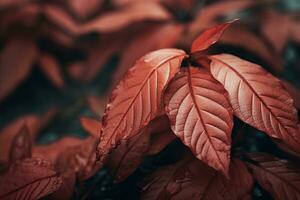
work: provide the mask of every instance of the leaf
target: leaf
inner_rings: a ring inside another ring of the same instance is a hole
[[[73,13],[74,13],[76,17],[80,19],[84,19],[96,13],[97,10],[101,9],[103,2],[103,0],[68,0],[67,3],[72,12]]]
[[[64,200],[71,199],[73,195],[76,179],[75,173],[70,169],[69,169],[64,172],[60,174],[60,175],[62,179],[62,184],[60,188],[49,196],[48,197],[47,199],[60,200]]]
[[[144,186],[142,190],[141,197],[142,200],[167,199],[181,200],[182,199],[196,200],[201,199],[205,200],[210,199],[220,200],[227,199],[235,200],[242,199],[250,199],[251,192],[253,184],[253,180],[246,167],[241,161],[236,159],[232,161],[230,168],[230,175],[231,179],[229,180],[223,176],[196,159],[190,159],[177,162],[176,164],[164,167],[161,168],[145,179],[146,184]]]
[[[152,134],[149,147],[147,150],[146,155],[150,156],[153,155],[157,154],[160,152],[169,144],[174,140],[177,138],[173,132],[171,131],[173,130],[168,130],[160,133]]]
[[[105,111],[102,121],[102,130],[98,147],[99,154],[105,157],[106,154],[122,140],[127,139],[135,135],[153,119],[158,115],[161,110],[161,94],[163,90],[175,73],[178,72],[182,61],[186,55],[184,51],[176,49],[164,49],[152,52],[141,58],[128,72],[124,78],[113,92],[109,103]]]
[[[100,168],[102,163],[96,163],[96,148],[99,141],[97,137],[90,136],[84,140],[79,144],[75,146],[71,146],[67,148],[59,154],[57,159],[56,166],[59,171],[64,171],[70,168],[74,171],[79,179],[80,180],[85,180],[89,178],[95,174],[99,169]]]
[[[145,28],[137,34],[133,40],[125,47],[116,71],[113,77],[115,84],[119,82],[127,70],[133,65],[134,65],[135,61],[147,53],[151,51],[158,50],[158,49],[174,47],[182,33],[183,29],[183,26],[178,24],[162,24],[157,26]]]
[[[92,136],[98,137],[100,133],[101,129],[102,125],[101,127],[101,122],[97,120],[91,118],[85,117],[81,117],[80,120],[81,125],[85,131],[89,133]]]
[[[247,156],[256,163],[249,162],[247,164],[252,171],[253,175],[260,185],[271,194],[274,199],[300,199],[300,175],[299,168],[293,165],[288,161],[277,158],[267,154],[259,153],[254,153]]]
[[[289,39],[290,23],[290,19],[288,15],[281,14],[274,11],[270,11],[265,13],[262,17],[262,25],[261,30],[264,35],[266,38],[270,43],[277,53],[282,53],[283,50]]]
[[[3,128],[0,131],[0,163],[6,164],[9,160],[9,150],[10,152],[12,142],[15,137],[19,132],[21,128],[25,125],[27,126],[32,141],[31,142],[33,143],[37,137],[38,133],[48,124],[56,113],[56,110],[52,109],[49,110],[49,111],[42,115],[36,115],[30,114],[22,116],[18,118],[11,122]]]
[[[10,152],[9,153],[9,157],[10,163],[13,163],[19,160],[25,159],[26,158],[30,158],[32,153],[31,150],[31,137],[28,129],[25,123],[24,124],[21,128],[20,128],[18,132],[15,136],[11,144]],[[5,141],[8,142],[10,141]]]
[[[62,180],[56,172],[52,169],[47,161],[36,158],[31,159],[26,159],[13,164],[5,174],[1,182],[0,187],[0,198],[4,200],[15,199],[29,199],[31,200],[38,199],[52,193],[57,190],[58,190],[62,183]]]
[[[280,56],[278,55],[274,55],[274,54],[267,46],[262,39],[258,37],[253,33],[248,30],[244,27],[239,25],[235,25],[233,24],[230,29],[227,30],[220,39],[220,43],[235,46],[241,48],[254,54],[261,58],[271,66],[274,71],[281,72],[283,69],[283,64]]]
[[[233,123],[232,110],[228,100],[226,92],[220,83],[213,79],[211,75],[205,70],[192,67],[188,67],[179,72],[169,84],[164,96],[165,109],[169,117],[173,131],[182,141],[186,145],[191,149],[198,159],[202,160],[210,166],[222,172],[227,176],[229,167],[230,158],[231,134]]]
[[[241,59],[232,55],[226,54],[222,54],[220,55],[210,56],[211,61],[211,73],[225,88],[229,94],[229,99],[234,111],[234,114],[243,121],[260,130],[272,137],[283,141],[296,151],[300,151],[299,147],[300,135],[298,134],[297,125],[298,121],[297,116],[297,111],[293,105],[293,101],[290,96],[281,84],[279,80],[261,68],[260,66]]]
[[[234,22],[235,21],[230,21],[232,22],[229,22],[214,26],[206,30],[195,39],[192,44],[191,49],[191,53],[194,53],[206,50],[207,49],[218,41],[221,37],[223,33],[230,25],[230,24]]]
[[[139,134],[127,140],[123,140],[119,146],[115,149],[113,149],[109,157],[107,164],[110,174],[114,177],[115,181],[120,182],[124,180],[138,168],[149,149],[151,144],[151,137],[161,134],[157,131],[164,131],[168,128],[169,131],[169,121],[166,115],[157,117],[153,120],[144,128],[143,128]],[[158,148],[163,148],[158,145],[157,144]],[[158,151],[161,149],[154,149]]]
[[[35,145],[32,150],[32,156],[35,157],[39,157],[49,161],[51,161],[51,163],[56,164],[58,157],[62,152],[66,151],[66,149],[79,145],[82,143],[82,139],[75,137],[63,137],[63,138],[59,140],[49,144],[45,145]]]
[[[115,149],[112,152],[110,156],[109,160],[107,164],[111,175],[114,177],[115,181],[119,182],[123,181],[138,168],[149,146],[150,140],[150,136],[145,127],[145,129],[141,131],[141,133],[135,136],[128,140],[124,141],[122,141],[120,145]]]
[[[170,15],[163,7],[156,3],[148,1],[149,2],[138,2],[125,7],[122,9],[105,14],[99,17],[88,23],[84,24],[81,28],[81,32],[87,33],[90,32],[94,32],[107,33],[116,31],[127,27],[127,26],[136,22],[149,20],[156,21],[163,21],[168,20],[172,17]]]
[[[55,86],[60,89],[64,87],[64,81],[62,72],[59,65],[55,59],[54,57],[49,54],[44,54],[40,56],[38,60],[39,65],[38,65],[42,71],[46,76],[53,84]]]
[[[187,37],[187,41],[190,42],[195,39],[198,34],[205,29],[215,24],[216,24],[218,18],[222,17],[229,14],[231,15],[238,12],[253,6],[258,3],[254,2],[256,1],[248,0],[241,0],[239,1],[232,0],[228,1],[220,1],[216,3],[211,4],[205,7],[196,15],[194,20],[189,24],[187,28],[188,30]]]
[[[0,59],[0,102],[14,91],[20,83],[26,79],[29,75],[32,68],[37,55],[37,49],[34,43],[30,39],[26,39],[17,37],[12,37],[4,46],[1,52]]]

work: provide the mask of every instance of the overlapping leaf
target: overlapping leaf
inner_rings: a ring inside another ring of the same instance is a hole
[[[299,147],[300,141],[300,135],[297,128],[298,119],[297,116],[297,111],[293,105],[293,101],[278,79],[265,71],[259,66],[231,55],[227,54],[223,54],[210,57],[212,61],[211,66],[211,71],[213,75],[225,88],[228,91],[230,102],[234,110],[234,114],[242,120],[260,130],[265,132],[270,136],[281,140],[287,144],[296,151],[300,151]]]
[[[0,186],[0,198],[5,200],[14,199],[26,199],[31,200],[38,199],[51,193],[59,189],[62,183],[61,177],[56,173],[48,162],[42,159],[32,158],[34,159],[26,159],[18,162],[12,165],[6,173],[1,181]]]
[[[132,137],[135,135],[144,127],[160,112],[161,104],[161,94],[166,85],[176,72],[178,72],[182,61],[186,55],[184,51],[175,49],[165,49],[156,51],[150,53],[138,60],[134,67],[130,69],[124,78],[113,92],[111,99],[106,109],[102,122],[102,131],[98,148],[100,154],[105,155],[122,140]]]
[[[191,149],[198,158],[214,168],[221,171],[226,175],[228,175],[229,164],[230,160],[231,134],[233,123],[232,114],[232,110],[228,101],[226,92],[220,83],[213,79],[209,72],[204,70],[192,67],[182,69],[170,83],[164,95],[164,101],[166,108],[166,110],[171,122],[172,129],[177,136]]]
[[[263,188],[269,192],[270,192],[274,199],[300,199],[300,172],[298,167],[294,166],[289,162],[285,160],[280,159],[267,154],[262,154],[256,153],[258,154],[252,154],[248,155],[250,159],[254,161],[254,163],[248,163],[249,168],[252,169],[254,177]]]
[[[145,181],[141,197],[142,200],[167,199],[179,199],[177,200],[186,199],[194,200],[203,199],[214,199],[218,200],[229,199],[233,200],[244,199],[250,199],[250,195],[253,183],[253,180],[246,167],[240,160],[233,160],[230,167],[230,180],[218,173],[216,171],[197,160],[191,159],[193,160],[184,160],[173,165],[161,168],[145,179]]]

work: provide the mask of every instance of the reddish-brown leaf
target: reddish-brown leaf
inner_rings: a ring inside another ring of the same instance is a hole
[[[230,102],[234,110],[235,115],[245,122],[258,129],[265,132],[270,136],[281,140],[287,144],[296,151],[300,151],[300,136],[297,127],[298,120],[297,115],[297,111],[293,105],[293,101],[287,91],[283,87],[278,79],[274,77],[259,66],[229,54],[223,54],[210,57],[211,61],[211,72],[216,79],[225,87],[229,94]]]
[[[188,146],[199,159],[202,160],[210,166],[222,172],[227,176],[228,174],[230,159],[231,134],[233,123],[232,110],[226,92],[221,84],[214,80],[208,71],[192,67],[188,67],[179,72],[170,83],[166,90],[164,97],[165,108],[171,122],[173,132],[181,139],[184,144]]]
[[[29,39],[20,38],[16,37],[12,37],[4,46],[1,52],[0,59],[0,102],[6,97],[13,92],[20,83],[25,80],[30,73],[37,55],[37,49],[34,43]]]
[[[270,43],[275,50],[276,52],[281,53],[284,49],[285,46],[288,41],[289,37],[290,25],[290,18],[289,16],[285,14],[281,14],[274,11],[270,11],[265,13],[262,17],[262,32],[266,38]]]
[[[158,50],[158,49],[174,47],[182,33],[183,29],[183,25],[173,24],[163,24],[158,26],[147,28],[139,33],[125,48],[121,57],[120,62],[117,67],[117,71],[115,73],[113,78],[115,84],[119,82],[125,73],[135,62],[138,59],[147,53],[151,51]]]
[[[300,43],[300,22],[298,21],[293,21],[291,22],[290,31],[290,36],[292,40],[298,43]]]
[[[157,154],[161,151],[169,144],[174,140],[177,138],[175,134],[171,131],[173,130],[168,130],[160,133],[152,134],[151,136],[149,148],[147,150],[146,155],[153,155]]]
[[[99,162],[96,163],[96,148],[99,141],[97,136],[96,137],[91,136],[86,139],[82,141],[79,145],[69,147],[59,154],[57,159],[56,168],[60,171],[64,171],[70,168],[75,172],[80,180],[85,180],[89,178],[95,174],[99,169],[101,167]]]
[[[120,145],[115,149],[111,152],[110,158],[107,164],[110,172],[114,178],[117,182],[120,182],[124,180],[132,173],[137,169],[141,162],[149,146],[150,141],[150,135],[148,131],[147,133],[147,128],[143,129],[140,134],[133,137],[128,140],[122,141]]]
[[[11,148],[12,142],[15,137],[19,132],[24,125],[24,123],[27,127],[32,141],[31,142],[33,143],[41,129],[43,129],[49,122],[53,117],[56,112],[54,109],[53,109],[40,116],[31,114],[32,115],[25,115],[18,118],[4,127],[0,132],[0,163],[7,163],[9,159],[9,152]]]
[[[35,157],[39,157],[49,161],[51,161],[51,163],[56,164],[59,154],[60,154],[65,151],[66,151],[66,149],[79,145],[82,143],[82,139],[75,137],[63,137],[63,138],[50,144],[44,145],[37,145],[33,147],[32,152],[32,156]]]
[[[113,92],[110,102],[106,108],[104,116],[102,120],[102,130],[98,147],[100,155],[107,155],[113,147],[114,147],[123,140],[134,136],[153,119],[154,119],[161,110],[161,93],[170,80],[179,70],[182,60],[187,56],[184,51],[176,49],[162,49],[148,54],[141,58],[128,72],[124,78]]]
[[[149,1],[147,2],[137,2],[128,6],[127,6],[122,9],[105,14],[99,17],[88,23],[84,24],[81,28],[81,32],[87,33],[88,32],[97,32],[106,33],[116,31],[126,27],[131,24],[136,22],[148,20],[157,21],[162,21],[167,20],[171,18],[170,14],[161,6],[159,4]]]
[[[38,199],[54,192],[54,191],[58,190],[62,183],[62,180],[47,161],[40,159],[34,158],[32,159],[26,159],[18,162],[12,165],[1,180],[0,187],[0,199],[6,200],[15,199],[24,199],[33,200]]]
[[[210,199],[219,200],[228,199],[232,200],[247,199],[251,198],[251,192],[253,184],[253,180],[246,167],[240,160],[234,159],[230,166],[230,175],[231,179],[229,180],[222,175],[202,163],[198,160],[193,159],[191,160],[184,160],[173,165],[164,167],[154,172],[151,176],[146,178],[145,182],[147,183],[143,188],[141,199],[145,200],[164,199],[169,199],[180,200],[184,199],[195,200],[204,199],[202,200]]]
[[[46,76],[53,84],[55,86],[58,88],[63,88],[64,86],[64,81],[62,72],[60,67],[58,63],[54,57],[49,54],[44,54],[40,56],[38,60],[39,65],[38,65],[42,71]]]
[[[101,8],[103,1],[104,0],[68,0],[67,2],[69,7],[71,10],[75,15],[77,17],[80,19],[84,19],[94,14],[95,14],[95,12]]]
[[[240,0],[238,1],[234,0],[230,0],[228,1],[220,1],[216,3],[211,4],[201,9],[201,11],[195,18],[192,23],[189,24],[188,29],[188,37],[187,41],[190,42],[195,39],[196,36],[202,31],[210,26],[214,25],[219,17],[221,17],[225,15],[232,14],[250,7],[256,4],[256,2],[251,0]]]
[[[26,123],[24,123],[24,125],[20,128],[18,132],[15,136],[11,144],[9,155],[9,159],[10,163],[13,163],[19,160],[25,159],[26,158],[30,158],[32,153],[31,144],[32,142],[30,134],[28,129],[26,125]],[[11,141],[7,141],[5,142],[9,142]]]
[[[72,198],[73,194],[76,180],[76,176],[73,170],[69,169],[62,173],[60,173],[60,175],[62,179],[62,184],[60,188],[49,196],[48,195],[47,199],[60,200],[67,200]]]
[[[91,135],[96,137],[100,137],[99,136],[101,129],[102,125],[101,127],[101,122],[95,119],[90,118],[86,117],[81,117],[80,120],[81,125],[85,131],[89,133]]]
[[[206,50],[207,49],[218,41],[221,37],[223,33],[230,25],[230,24],[234,22],[235,21],[230,21],[232,22],[229,22],[214,26],[206,30],[195,39],[192,44],[191,49],[191,53],[193,53]]]
[[[273,198],[278,200],[281,199],[300,199],[300,174],[299,167],[294,166],[288,161],[277,158],[267,154],[261,154],[255,153],[257,154],[250,154],[249,157],[256,163],[247,163],[250,169],[252,169],[255,178],[261,186],[271,194]]]

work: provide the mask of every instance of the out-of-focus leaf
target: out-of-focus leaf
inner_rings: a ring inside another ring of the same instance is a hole
[[[30,73],[37,55],[37,49],[34,43],[29,39],[22,38],[16,37],[12,37],[4,46],[1,52],[0,59],[0,101],[1,101],[15,90],[19,84],[25,80]]]
[[[26,159],[18,162],[12,165],[9,169],[4,175],[3,179],[1,179],[0,188],[0,198],[4,200],[17,199],[26,199],[33,200],[38,199],[54,192],[59,189],[62,183],[61,177],[56,173],[48,162],[44,160],[36,158]]]
[[[122,141],[134,136],[162,111],[161,98],[161,93],[170,80],[179,70],[182,60],[187,56],[184,51],[176,49],[164,49],[152,52],[146,55],[136,62],[136,63],[127,73],[124,78],[116,88],[113,93],[102,120],[102,131],[100,137],[100,142],[98,146],[98,151],[102,160],[105,159],[110,150]]]
[[[186,199],[193,200],[204,199],[202,200],[211,199],[219,200],[228,199],[234,200],[245,199],[250,199],[251,192],[253,184],[253,177],[250,175],[242,161],[236,159],[231,162],[230,169],[230,180],[198,160],[194,159],[190,159],[188,160],[184,160],[169,166],[163,167],[155,172],[144,180],[144,185],[142,190],[141,199],[145,200],[164,199],[170,199],[179,200]]]
[[[283,81],[282,82],[284,86],[293,99],[294,100],[294,104],[296,108],[300,109],[300,89],[298,88],[297,88],[290,83],[286,81],[281,80]]]
[[[254,153],[247,156],[256,163],[246,163],[252,171],[255,178],[261,186],[271,194],[274,199],[295,199],[295,200],[300,198],[300,174],[299,167],[293,166],[293,164],[285,160],[282,160],[267,154],[258,153],[254,154]]]
[[[102,4],[104,0],[68,0],[67,3],[69,7],[75,15],[77,17],[80,19],[84,19],[94,14],[95,14],[96,11],[101,9],[102,5]]]
[[[260,66],[229,54],[222,54],[218,55],[210,56],[211,61],[212,60],[210,68],[213,75],[225,88],[228,91],[230,102],[234,110],[235,115],[245,122],[258,129],[267,133],[267,135],[280,140],[286,143],[294,150],[300,152],[300,137],[297,126],[298,120],[297,111],[293,104],[293,100],[284,88],[279,80],[267,72]]]
[[[13,163],[19,160],[25,159],[26,158],[31,158],[32,151],[31,147],[32,148],[31,144],[32,142],[30,134],[25,122],[25,124],[20,128],[20,129],[18,133],[15,136],[12,142],[9,154],[9,159],[10,163]]]
[[[25,124],[26,125],[30,135],[32,141],[31,142],[33,143],[37,137],[38,133],[49,123],[55,114],[57,110],[51,109],[49,111],[44,114],[40,116],[31,114],[32,115],[25,115],[18,118],[12,122],[11,122],[3,128],[0,131],[0,162],[4,164],[8,162],[9,158],[9,152],[11,148],[12,142],[15,137],[19,132]]]
[[[102,97],[104,96],[88,96],[87,99],[87,103],[90,110],[98,116],[102,116],[102,115],[104,112],[106,104],[108,101],[107,97],[106,96]]]
[[[89,133],[91,135],[97,137],[99,137],[99,135],[101,131],[101,122],[95,119],[90,118],[86,117],[81,117],[80,120],[81,125],[85,131]]]
[[[80,180],[85,180],[89,178],[95,174],[99,169],[102,165],[101,166],[99,162],[96,163],[96,148],[99,141],[98,137],[95,137],[91,136],[84,140],[78,145],[66,148],[62,153],[58,155],[58,159],[56,165],[57,169],[60,171],[64,171],[70,168],[74,171],[79,179]]]
[[[228,173],[230,160],[231,134],[233,123],[232,109],[229,102],[227,94],[222,85],[213,78],[208,71],[192,67],[188,67],[181,70],[170,83],[165,91],[164,98],[165,108],[170,120],[173,132],[181,139],[183,143],[189,147],[196,157],[217,170],[222,172],[228,177]]]
[[[125,48],[122,55],[116,71],[113,78],[114,80],[114,85],[120,81],[122,77],[130,67],[134,65],[135,61],[137,60],[148,52],[164,48],[174,47],[182,34],[183,29],[183,25],[173,24],[163,24],[158,26],[147,28],[139,33]]]
[[[62,72],[60,66],[54,57],[49,54],[44,54],[40,56],[38,60],[39,66],[42,71],[46,76],[53,84],[55,86],[58,88],[63,88],[64,86],[64,81]]]

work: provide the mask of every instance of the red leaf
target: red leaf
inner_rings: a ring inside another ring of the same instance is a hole
[[[138,2],[130,5],[122,9],[105,14],[99,17],[88,23],[83,25],[82,32],[93,32],[91,31],[105,33],[116,31],[126,27],[131,24],[136,22],[148,20],[157,21],[162,21],[167,20],[171,18],[170,14],[162,7],[158,3],[150,2]]]
[[[4,200],[15,199],[29,199],[31,200],[38,199],[52,193],[57,190],[58,190],[62,183],[62,179],[58,175],[45,160],[35,158],[33,159],[26,159],[18,162],[12,165],[6,173],[1,181],[0,188],[0,198]]]
[[[44,54],[42,55],[41,55],[38,61],[39,65],[39,66],[42,71],[53,84],[55,86],[58,88],[63,88],[64,86],[64,81],[62,72],[59,65],[53,56],[52,56],[48,54]]]
[[[10,152],[9,153],[9,157],[10,163],[17,162],[15,161],[21,160],[26,158],[30,158],[32,153],[31,150],[31,137],[28,129],[25,123],[19,130],[18,132],[15,136],[11,144]],[[5,141],[8,142],[10,141]]]
[[[35,45],[30,39],[26,39],[22,38],[12,37],[5,45],[1,52],[0,59],[0,102],[6,97],[14,91],[21,82],[25,80],[30,73],[37,55],[37,50]]]
[[[199,159],[202,160],[210,166],[222,172],[227,176],[229,167],[230,158],[231,134],[233,123],[232,110],[228,100],[226,92],[220,83],[213,79],[211,75],[205,70],[192,67],[185,68],[173,78],[166,90],[164,97],[165,104],[167,113],[171,122],[171,126],[174,133],[181,139],[184,144],[188,146]]]
[[[217,25],[206,30],[195,39],[192,44],[191,49],[191,53],[193,53],[206,50],[207,49],[218,41],[221,37],[223,33],[234,21],[229,22],[225,23],[218,25]]]
[[[286,81],[282,80],[282,82],[284,86],[293,99],[294,100],[294,104],[296,108],[300,109],[300,89],[293,86],[293,85]]]
[[[265,13],[262,17],[262,32],[266,38],[270,43],[277,53],[282,53],[283,50],[289,39],[290,23],[290,17],[287,15],[282,14],[272,11],[270,11]]]
[[[175,134],[171,131],[173,130],[168,130],[160,133],[154,134],[151,137],[149,148],[147,150],[146,155],[154,155],[159,153],[160,152],[169,144],[174,140],[177,138]]]
[[[94,14],[95,14],[95,12],[101,8],[103,1],[104,0],[68,0],[67,2],[69,6],[72,11],[76,16],[77,17],[81,19],[84,19]]]
[[[60,154],[65,151],[66,151],[66,149],[79,145],[82,143],[82,139],[75,137],[63,137],[63,138],[50,144],[44,145],[37,145],[33,147],[32,152],[32,156],[35,157],[39,157],[49,161],[51,161],[51,163],[56,164],[59,154]]]
[[[102,125],[101,127],[101,122],[97,120],[91,118],[85,117],[81,117],[80,120],[81,125],[85,131],[89,133],[92,136],[98,137],[100,133],[101,129]]]
[[[285,90],[278,79],[274,77],[257,65],[228,54],[222,54],[220,55],[211,56],[211,72],[216,79],[223,85],[228,92],[230,101],[235,115],[245,122],[258,129],[265,132],[270,136],[281,140],[287,144],[296,151],[300,151],[300,136],[297,127],[297,111],[293,105],[293,101],[290,96]]]
[[[86,139],[82,141],[79,145],[69,147],[62,151],[57,160],[56,166],[59,171],[64,171],[70,168],[75,172],[80,180],[85,180],[89,178],[95,174],[99,169],[102,166],[98,165],[101,163],[96,163],[96,148],[99,141],[98,138],[96,138],[91,136]]]
[[[293,166],[289,161],[279,159],[270,155],[264,154],[250,154],[249,156],[251,160],[255,161],[255,165],[249,162],[248,165],[253,171],[253,175],[260,185],[271,194],[274,199],[300,199],[300,176],[299,167]]]
[[[141,196],[141,200],[168,199],[180,200],[184,199],[195,200],[204,199],[202,200],[211,199],[219,200],[226,199],[230,199],[234,200],[243,199],[250,199],[251,192],[253,184],[253,180],[246,167],[240,160],[233,160],[230,167],[230,175],[231,179],[229,180],[222,175],[202,163],[198,160],[184,160],[173,165],[161,168],[145,179],[146,184],[143,188]]]
[[[183,25],[173,24],[163,24],[158,26],[147,28],[140,32],[138,34],[125,48],[122,55],[116,71],[113,77],[115,84],[119,82],[125,73],[135,62],[138,59],[147,53],[151,51],[158,50],[158,49],[174,47],[182,33],[183,29]]]
[[[31,140],[32,144],[35,140],[38,134],[49,122],[53,117],[56,112],[54,109],[50,110],[46,113],[41,116],[35,115],[25,115],[21,117],[18,118],[4,127],[0,132],[0,162],[4,164],[8,162],[9,158],[9,150],[10,152],[12,142],[15,137],[19,132],[24,125],[24,123],[27,127],[32,141]]]
[[[110,102],[106,108],[104,116],[102,120],[102,131],[98,148],[100,155],[105,155],[122,140],[127,139],[134,136],[154,118],[160,112],[161,104],[161,93],[169,81],[179,69],[181,62],[186,56],[184,51],[176,49],[163,49],[150,53],[138,60],[135,66],[130,69],[124,78],[113,92]]]
[[[132,173],[137,169],[141,162],[144,156],[144,155],[148,148],[150,141],[150,135],[145,128],[140,134],[135,136],[128,140],[124,141],[122,141],[120,145],[115,149],[111,152],[110,158],[107,164],[110,172],[114,178],[117,182],[120,182],[124,180]]]
[[[62,179],[62,184],[60,188],[49,196],[48,195],[47,199],[60,200],[64,200],[71,199],[73,195],[75,185],[76,181],[76,177],[74,172],[70,169],[69,169],[64,172],[60,174],[60,175]]]

